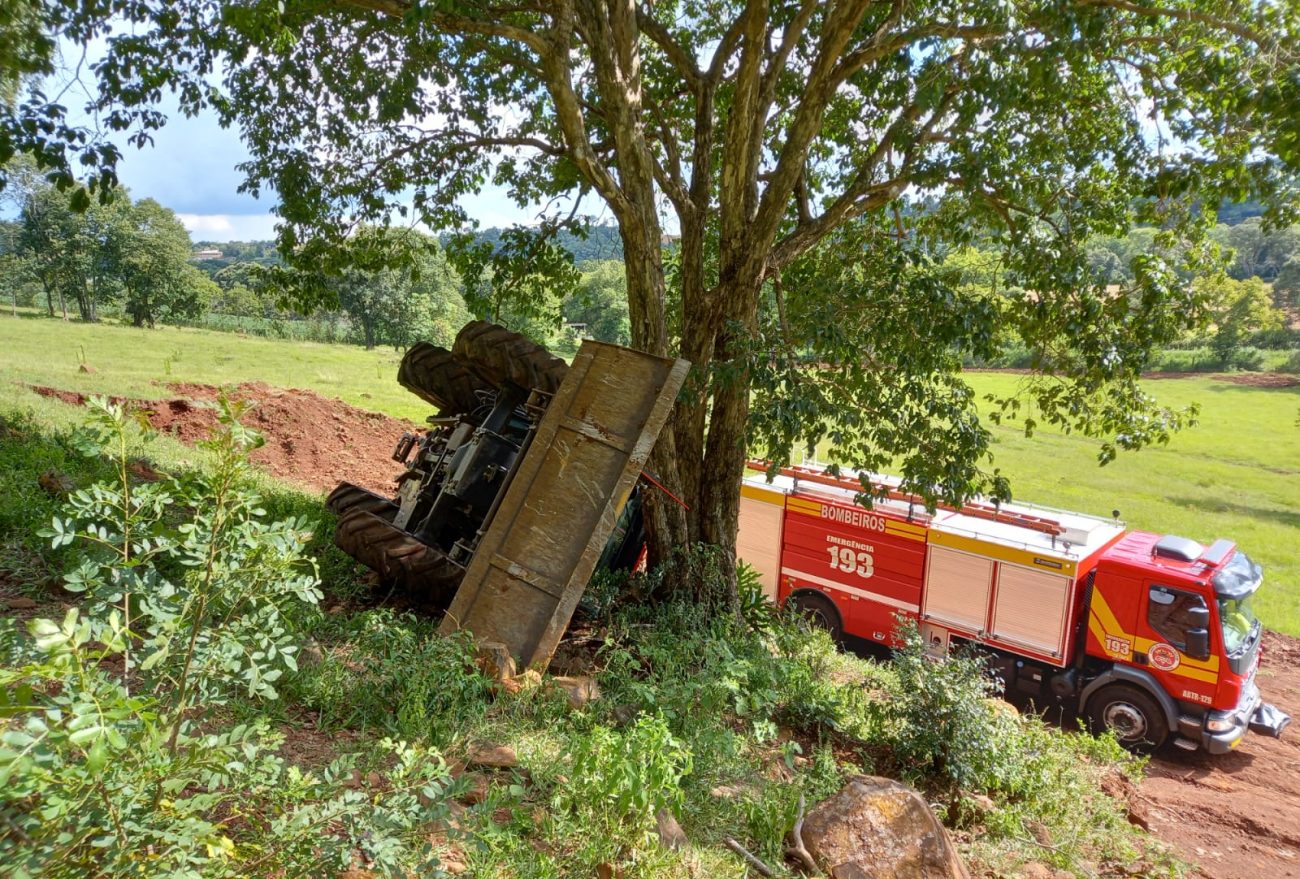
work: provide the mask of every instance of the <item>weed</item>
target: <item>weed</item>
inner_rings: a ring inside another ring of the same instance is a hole
[[[321,660],[288,683],[293,696],[307,707],[320,711],[320,724],[332,727],[375,728],[443,747],[461,739],[464,732],[486,712],[491,682],[475,669],[473,640],[465,634],[439,638],[429,623],[385,609],[375,609],[343,620],[334,632],[327,627],[318,632],[323,647]]]
[[[561,799],[563,805],[614,832],[626,832],[634,837],[649,832],[659,811],[665,809],[680,814],[683,799],[680,782],[692,769],[692,751],[671,732],[663,717],[642,714],[628,729],[621,731],[598,725],[576,739],[569,754],[574,777]]]

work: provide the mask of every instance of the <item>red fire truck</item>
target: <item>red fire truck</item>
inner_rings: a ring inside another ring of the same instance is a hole
[[[890,645],[898,618],[915,620],[928,647],[937,654],[962,645],[974,645],[987,654],[1009,693],[1019,693],[1041,705],[1053,701],[1079,711],[1095,729],[1110,728],[1127,747],[1151,750],[1171,738],[1178,747],[1221,754],[1239,745],[1247,730],[1279,737],[1291,718],[1262,700],[1254,679],[1259,664],[1261,629],[1250,602],[1262,582],[1262,570],[1230,541],[1220,540],[1207,547],[1185,538],[1126,530],[1119,521],[1028,505],[973,503],[928,514],[921,500],[898,490],[898,481],[870,476],[874,501],[870,509],[857,502],[865,488],[858,474],[833,475],[816,466],[789,467],[771,474],[763,462],[750,462],[760,475],[747,477],[742,487],[738,556],[756,569],[773,600],[792,604],[838,638],[848,635]]]

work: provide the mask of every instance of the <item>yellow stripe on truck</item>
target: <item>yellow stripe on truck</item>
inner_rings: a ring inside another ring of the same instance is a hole
[[[1089,630],[1105,649],[1108,638],[1125,642],[1130,645],[1130,653],[1123,658],[1131,660],[1133,650],[1148,654],[1152,647],[1160,642],[1134,636],[1122,627],[1100,592],[1094,590],[1091,600]],[[1208,683],[1216,683],[1218,676],[1219,657],[1213,655],[1206,662],[1190,658],[1179,652],[1180,664],[1166,673]]]
[[[1011,563],[1039,570],[1048,570],[1072,578],[1076,572],[1077,562],[1068,559],[1044,555],[1017,548],[979,540],[965,536],[931,529],[929,535],[929,544],[944,546],[994,560]]]
[[[813,516],[820,516],[822,505],[818,503],[804,499],[794,497],[790,497],[787,502],[787,508],[791,510]]]
[[[785,494],[778,489],[744,483],[741,487],[741,497],[779,506],[785,504]]]

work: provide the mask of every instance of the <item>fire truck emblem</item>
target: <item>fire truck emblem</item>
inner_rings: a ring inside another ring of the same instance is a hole
[[[1169,644],[1154,644],[1147,655],[1152,666],[1163,671],[1170,671],[1179,666],[1180,658],[1178,651]]]

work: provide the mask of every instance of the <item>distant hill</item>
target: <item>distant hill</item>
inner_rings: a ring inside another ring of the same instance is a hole
[[[194,243],[193,249],[196,254],[205,251],[219,251],[222,255],[217,258],[196,259],[193,264],[211,276],[225,268],[236,263],[249,262],[264,265],[277,265],[282,262],[276,250],[274,242],[269,240],[245,242],[236,241],[224,242],[199,241]]]
[[[1218,222],[1225,225],[1234,226],[1248,219],[1262,215],[1264,211],[1263,205],[1256,201],[1249,201],[1240,203],[1225,203],[1218,208],[1217,216]]]
[[[600,225],[591,227],[588,237],[584,238],[564,232],[557,234],[557,242],[573,255],[575,263],[579,264],[591,260],[621,260],[623,256],[621,239],[617,227],[612,225]],[[495,245],[499,242],[502,234],[506,230],[496,227],[491,227],[480,231],[475,236],[475,240],[489,242]]]
[[[232,242],[196,241],[194,245],[194,252],[210,250],[220,251],[222,256],[218,258],[198,260],[194,264],[211,275],[230,265],[241,262],[251,262],[266,265],[275,265],[281,262],[273,241]],[[623,256],[621,239],[616,226],[610,225],[593,226],[587,239],[567,233],[560,233],[557,238],[558,242],[573,255],[576,264],[592,260],[621,260]],[[475,236],[477,240],[497,244],[504,230],[496,226],[479,231]]]

